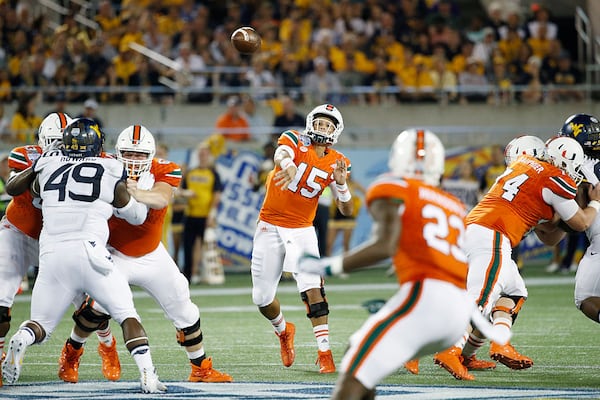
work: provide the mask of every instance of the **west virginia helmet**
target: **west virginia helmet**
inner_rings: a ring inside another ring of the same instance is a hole
[[[102,151],[103,143],[102,139],[103,135],[99,127],[95,121],[87,118],[79,118],[71,122],[64,130],[62,136],[62,140],[64,148],[64,153],[70,157],[77,158],[92,157],[96,157],[100,155]]]
[[[522,135],[511,140],[505,148],[505,153],[504,151],[506,165],[509,165],[517,159],[521,155],[529,155],[535,157],[543,157],[545,153],[545,142],[538,137],[531,135]]]
[[[334,106],[330,104],[324,104],[316,107],[306,116],[306,123],[305,134],[310,138],[313,143],[327,145],[332,145],[337,143],[339,135],[340,135],[344,128],[343,118],[339,110]]]
[[[407,129],[400,133],[392,145],[388,163],[391,173],[400,176],[420,179],[429,184],[435,186],[439,186],[441,177],[444,173],[445,155],[445,150],[443,145],[438,136],[429,130],[417,129]]]
[[[156,152],[155,140],[148,129],[141,125],[133,125],[124,129],[119,135],[115,146],[117,158],[123,162],[130,178],[136,178],[142,173],[150,170],[152,162]],[[131,152],[142,153],[147,156],[143,159],[137,159],[125,158],[123,155],[124,152]]]
[[[554,165],[562,170],[574,180],[577,185],[582,181],[583,176],[579,171],[584,161],[584,152],[578,141],[570,137],[559,136],[552,138],[546,142],[546,158]]]
[[[584,152],[586,155],[595,159],[600,159],[600,121],[595,117],[588,114],[580,113],[578,114],[574,114],[567,118],[559,132],[559,136],[568,136],[576,139],[582,147]]]
[[[56,141],[62,141],[63,131],[73,120],[72,118],[65,113],[57,112],[52,112],[44,118],[38,129],[38,145],[44,150],[48,149],[51,144]]]

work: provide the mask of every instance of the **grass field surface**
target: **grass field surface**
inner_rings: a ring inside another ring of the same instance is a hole
[[[444,370],[435,365],[429,356],[420,361],[420,375],[412,375],[402,369],[384,381],[381,385],[440,388],[440,394],[455,388],[497,388],[508,392],[509,388],[526,388],[581,389],[600,399],[600,373],[600,343],[598,339],[599,326],[586,318],[575,308],[573,300],[574,275],[548,275],[539,267],[527,267],[523,271],[529,290],[529,296],[514,327],[512,342],[516,349],[534,360],[534,366],[528,370],[513,371],[500,364],[492,371],[473,371],[476,381],[457,381]],[[281,283],[278,296],[287,320],[296,323],[296,361],[291,368],[282,367],[279,354],[279,343],[268,321],[261,316],[251,301],[251,283],[249,274],[230,274],[223,286],[191,286],[193,301],[200,307],[205,348],[215,368],[230,373],[236,382],[304,384],[323,384],[325,393],[317,394],[317,398],[326,398],[338,374],[320,375],[315,364],[317,353],[316,342],[294,283],[285,281]],[[367,300],[389,298],[396,290],[395,278],[386,277],[384,269],[378,268],[355,273],[346,278],[329,278],[325,285],[330,306],[330,331],[335,361],[340,362],[349,337],[369,315],[362,305]],[[190,369],[185,352],[175,342],[175,330],[154,301],[142,292],[134,290],[135,302],[149,337],[153,358],[161,379],[167,382],[185,382]],[[39,382],[57,382],[57,360],[62,346],[72,327],[71,309],[51,338],[44,344],[30,347],[26,354],[19,384],[24,385]],[[100,359],[96,351],[97,341],[93,335],[87,345],[80,368],[80,380],[82,389],[87,382],[104,382],[100,369]],[[118,341],[123,372],[121,381],[136,382],[139,376],[136,366],[123,344],[120,327],[110,322]],[[13,311],[11,336],[29,313],[29,292],[17,297]],[[13,387],[0,388],[0,398],[9,398]],[[582,394],[571,394],[550,397],[553,398],[584,398]],[[487,344],[479,352],[480,358],[489,359]],[[505,398],[549,398],[545,396],[530,397],[505,396]],[[435,398],[428,395],[413,398]],[[92,398],[98,393],[92,393],[86,398]],[[465,394],[469,399],[479,397]],[[380,398],[402,398],[384,396]]]

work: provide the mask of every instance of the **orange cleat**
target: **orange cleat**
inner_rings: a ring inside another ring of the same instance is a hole
[[[84,351],[84,346],[77,350],[73,348],[74,347],[68,342],[63,346],[61,354],[59,358],[59,366],[58,377],[65,382],[78,383],[78,370],[81,357]]]
[[[502,345],[496,344],[498,343],[490,342],[490,357],[495,360],[503,364],[512,369],[517,370],[530,368],[533,364],[533,360],[521,354],[515,350],[513,346],[509,343]]]
[[[475,354],[469,357],[464,357],[463,355],[463,360],[462,364],[469,370],[481,370],[494,369],[496,366],[495,362],[477,359]]]
[[[98,352],[101,357],[102,361],[102,372],[105,378],[111,381],[116,381],[120,379],[121,373],[121,368],[117,349],[116,344],[116,340],[113,336],[113,340],[111,345],[107,346],[101,343],[98,344]]]
[[[215,383],[226,382],[233,382],[233,378],[229,374],[223,373],[219,371],[212,368],[212,358],[208,357],[202,361],[200,366],[194,365],[196,364],[191,364],[192,370],[190,375],[187,381],[194,382],[211,382]]]
[[[287,322],[285,331],[280,334],[274,333],[279,337],[280,343],[280,349],[282,362],[285,367],[290,367],[293,363],[295,359],[294,339],[295,331],[295,326],[292,322]]]
[[[318,356],[317,360],[315,364],[319,366],[319,373],[325,374],[330,373],[334,373],[336,370],[331,350],[325,351],[318,351]]]
[[[417,375],[419,374],[419,362],[418,358],[413,360],[408,361],[404,364],[404,368],[409,372],[412,374]]]
[[[434,355],[434,363],[445,369],[458,380],[475,380],[474,376],[469,373],[466,367],[462,364],[463,360],[461,353],[462,350],[458,346],[454,346]]]

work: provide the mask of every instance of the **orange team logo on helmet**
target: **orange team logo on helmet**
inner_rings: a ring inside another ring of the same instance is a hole
[[[327,104],[326,106],[326,110],[329,111],[333,111],[335,108],[336,107],[330,104]]]

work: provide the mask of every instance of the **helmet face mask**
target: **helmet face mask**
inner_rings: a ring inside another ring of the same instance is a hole
[[[62,141],[64,129],[73,122],[73,119],[64,113],[54,112],[44,118],[38,129],[38,145],[45,151],[56,141]]]
[[[572,178],[577,185],[582,181],[583,177],[579,171],[585,160],[583,149],[576,139],[568,137],[556,137],[549,140],[546,144],[546,149],[547,159],[554,165],[559,168]]]
[[[330,104],[324,104],[314,108],[306,117],[306,123],[305,134],[310,138],[313,143],[328,146],[337,143],[339,136],[344,128],[342,115],[336,107]]]
[[[141,174],[150,170],[154,156],[156,152],[155,140],[148,129],[140,125],[133,125],[126,128],[119,134],[115,148],[117,157],[124,165],[130,178],[137,178]],[[130,152],[141,154],[145,154],[146,158],[133,158],[126,154]]]
[[[524,135],[513,139],[508,144],[505,149],[505,163],[507,166],[511,164],[521,155],[528,155],[539,158],[544,156],[545,152],[545,144],[543,140],[535,136],[529,135]]]
[[[74,158],[97,157],[101,154],[103,145],[102,139],[103,135],[95,121],[85,118],[80,118],[75,120],[64,129],[62,136],[62,140],[65,154],[70,157]]]
[[[592,115],[580,113],[581,114],[574,114],[567,118],[559,132],[559,136],[567,136],[576,139],[582,147],[585,154],[590,157],[596,159],[600,159],[600,121]]]
[[[445,167],[445,150],[443,145],[439,138],[431,131],[420,129],[408,129],[400,133],[392,145],[388,162],[388,166],[392,174],[399,176],[423,180],[426,183],[433,186],[439,186]]]

